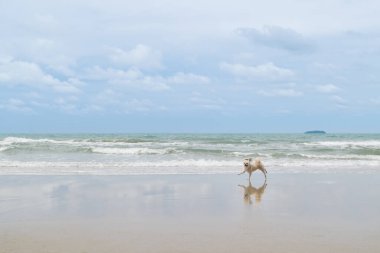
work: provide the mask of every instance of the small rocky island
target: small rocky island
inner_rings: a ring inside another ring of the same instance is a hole
[[[313,131],[309,131],[303,132],[306,134],[326,134],[326,132],[321,130],[311,130]]]

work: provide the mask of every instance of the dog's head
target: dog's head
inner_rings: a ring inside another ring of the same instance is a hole
[[[244,159],[243,163],[244,165],[244,167],[248,167],[249,165],[249,159]]]

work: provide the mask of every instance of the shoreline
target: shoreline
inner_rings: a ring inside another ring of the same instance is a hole
[[[190,166],[188,167],[146,167],[106,167],[109,169],[106,169],[102,166],[98,168],[88,167],[81,168],[77,167],[68,170],[64,170],[64,167],[50,167],[49,169],[37,170],[33,167],[17,168],[19,170],[15,172],[15,167],[11,167],[1,166],[0,177],[11,176],[68,176],[66,177],[75,176],[167,176],[196,175],[200,176],[205,175],[236,175],[241,172],[243,167],[239,165],[232,167],[221,167],[217,169],[204,168],[200,167],[196,168]],[[380,173],[379,167],[371,165],[372,166],[361,166],[360,168],[352,166],[350,167],[339,166],[323,167],[322,166],[318,167],[274,167],[264,166],[268,168],[268,173],[273,175],[290,174],[294,175],[299,174],[327,175],[340,174],[375,175]]]

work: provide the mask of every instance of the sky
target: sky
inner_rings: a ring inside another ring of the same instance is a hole
[[[233,1],[215,0],[165,0],[151,1],[107,0],[58,0],[10,1],[0,0],[0,132],[7,133],[69,133],[92,132],[106,133],[153,132],[193,132],[197,133],[244,132],[302,132],[308,130],[321,129],[330,132],[380,132],[380,2],[373,0],[354,1],[350,0],[289,0],[275,1],[237,0]]]

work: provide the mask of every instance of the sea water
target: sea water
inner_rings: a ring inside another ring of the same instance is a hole
[[[38,135],[2,134],[0,138],[0,175],[32,174],[53,175],[81,174],[100,175],[149,174],[201,174],[238,173],[242,171],[242,162],[244,158],[261,158],[269,173],[285,172],[290,173],[335,173],[339,172],[368,173],[380,172],[380,134],[42,134]]]

